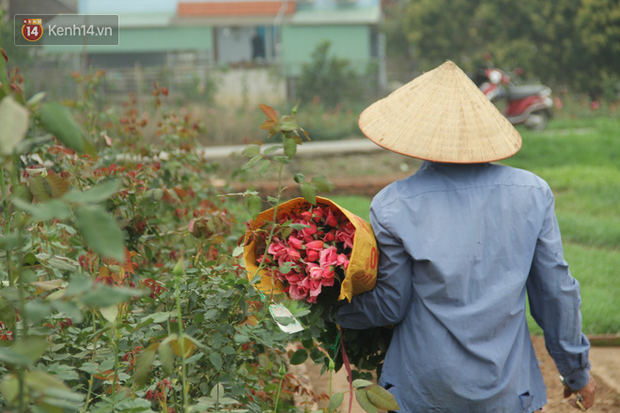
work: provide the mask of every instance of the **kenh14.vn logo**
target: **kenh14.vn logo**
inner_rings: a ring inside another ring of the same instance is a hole
[[[28,18],[29,19],[23,19],[23,23],[21,31],[24,38],[29,41],[32,42],[38,41],[43,35],[44,30],[42,23],[42,19],[38,19],[36,18],[32,19]]]

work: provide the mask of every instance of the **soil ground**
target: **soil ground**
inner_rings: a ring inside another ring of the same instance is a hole
[[[595,406],[588,411],[594,413],[620,413],[620,389],[618,380],[620,376],[620,347],[593,347],[591,352],[592,374],[597,383],[596,400]],[[563,388],[559,380],[559,376],[554,363],[544,347],[544,339],[539,336],[531,336],[547,388],[547,396],[548,402],[542,413],[566,413],[579,411],[568,404],[568,400],[563,398]],[[327,374],[319,375],[321,367],[310,364],[306,364],[303,369],[311,386],[316,393],[320,394],[329,392],[329,378]],[[349,387],[346,373],[343,368],[333,377],[332,391],[335,393],[341,391],[348,391]],[[363,413],[365,412],[354,399],[351,413]],[[341,412],[348,412],[348,403],[349,399],[348,393],[341,407]],[[320,402],[314,409],[325,408],[327,403]]]

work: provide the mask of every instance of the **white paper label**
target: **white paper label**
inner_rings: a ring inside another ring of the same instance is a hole
[[[281,304],[272,304],[269,306],[269,310],[276,323],[277,323],[281,330],[290,334],[298,332],[303,330],[303,326],[299,322],[286,307]]]

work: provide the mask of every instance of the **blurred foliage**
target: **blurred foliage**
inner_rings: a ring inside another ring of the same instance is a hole
[[[296,80],[296,95],[303,103],[312,102],[322,103],[328,108],[332,108],[341,103],[360,100],[364,94],[363,75],[351,65],[349,60],[330,55],[329,51],[331,44],[328,40],[318,45],[311,55],[311,60],[303,65],[301,74]]]
[[[613,79],[613,87],[617,88],[620,65],[620,2],[616,0],[593,0],[578,2],[570,0],[554,0],[542,3],[532,0],[516,2],[505,0],[456,0],[421,0],[414,2],[397,2],[386,5],[387,27],[395,27],[399,29],[387,31],[389,46],[393,39],[401,50],[388,49],[394,54],[409,55],[419,63],[419,70],[428,70],[448,59],[455,61],[466,71],[473,71],[477,66],[485,63],[485,55],[490,55],[495,66],[508,70],[520,67],[528,77],[537,79],[552,86],[567,86],[574,92],[586,92],[597,98],[617,99],[617,93],[609,93],[609,79]],[[403,34],[406,39],[408,47],[404,47]]]

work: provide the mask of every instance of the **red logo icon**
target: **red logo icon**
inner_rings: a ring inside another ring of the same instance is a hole
[[[31,42],[38,41],[43,35],[43,30],[42,19],[23,19],[23,23],[21,32],[22,32],[23,37],[27,40]]]

